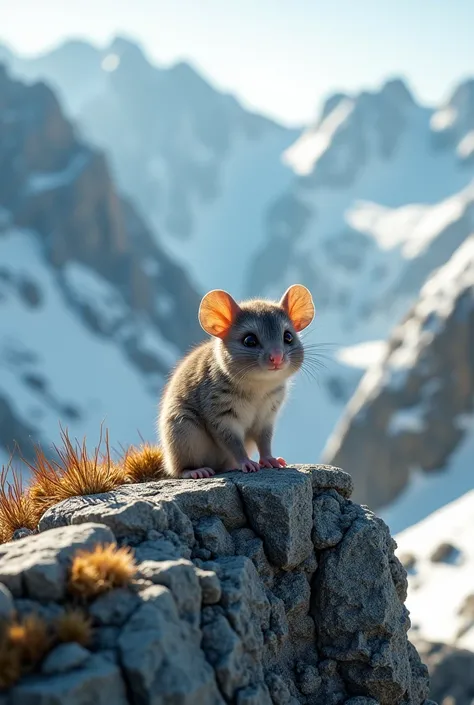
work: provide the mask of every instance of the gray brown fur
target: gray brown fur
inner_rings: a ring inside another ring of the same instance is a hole
[[[259,300],[241,303],[239,312],[225,339],[213,339],[200,345],[184,358],[173,373],[162,397],[159,424],[166,474],[177,478],[185,471],[208,466],[217,472],[240,468],[257,446],[261,457],[272,455],[271,443],[276,416],[285,398],[289,378],[302,366],[304,355],[303,347],[289,316],[278,304]],[[283,370],[268,370],[269,353],[276,349],[282,350],[287,367]],[[255,334],[261,344],[256,348],[245,348],[241,340],[249,333]],[[291,344],[285,344],[283,338],[285,331],[290,331],[295,341]]]

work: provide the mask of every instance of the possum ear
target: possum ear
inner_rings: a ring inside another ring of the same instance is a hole
[[[292,285],[287,290],[278,304],[285,310],[297,332],[301,331],[311,324],[315,314],[315,310],[311,294],[307,288],[301,285]]]
[[[213,290],[205,295],[201,302],[199,310],[199,322],[203,329],[210,335],[221,338],[225,337],[234,322],[236,316],[240,309],[238,305],[232,297],[226,292],[222,290]]]

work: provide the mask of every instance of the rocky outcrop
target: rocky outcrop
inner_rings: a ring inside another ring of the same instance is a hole
[[[102,595],[87,605],[93,622],[94,642],[87,648],[76,645],[58,646],[44,658],[39,672],[26,676],[3,696],[9,705],[40,702],[44,705],[71,705],[88,702],[123,704],[256,705],[426,705],[428,675],[407,635],[410,622],[405,606],[406,574],[394,554],[395,545],[385,524],[365,508],[351,502],[352,478],[336,468],[300,466],[283,470],[264,470],[252,476],[236,473],[197,482],[192,480],[165,481],[124,487],[108,494],[73,498],[47,511],[40,523],[40,534],[0,546],[0,609],[11,610],[12,603],[20,614],[36,609],[47,616],[63,611],[67,600],[67,573],[72,554],[79,547],[113,542],[131,547],[139,569],[133,585]]]
[[[57,440],[59,417],[77,437],[89,436],[95,412],[102,422],[112,406],[119,410],[120,404],[112,399],[113,391],[130,379],[141,400],[135,406],[146,409],[144,419],[154,416],[157,396],[170,369],[181,353],[203,338],[196,316],[200,295],[183,267],[169,254],[130,204],[120,196],[104,155],[85,142],[65,116],[53,92],[44,83],[27,84],[14,80],[0,65],[0,304],[3,334],[0,343],[0,445],[8,454],[18,443],[26,457],[32,454],[32,443]],[[71,381],[89,353],[90,379],[101,378],[104,389],[98,390],[94,380],[89,391],[85,382],[73,391]],[[59,363],[54,359],[59,337],[64,336],[71,347],[68,353],[65,348]],[[121,423],[120,412],[108,422],[115,430]],[[108,375],[94,367],[102,362],[110,374],[110,384],[104,383]],[[143,436],[150,436],[141,419],[136,424]],[[131,440],[121,428],[117,432],[127,445]],[[61,367],[69,369],[61,380]]]
[[[0,206],[10,213],[12,224],[28,228],[38,234],[45,257],[56,268],[63,272],[68,263],[77,262],[94,271],[113,285],[133,312],[148,315],[157,327],[166,331],[165,337],[182,349],[201,338],[195,314],[199,300],[198,295],[185,273],[160,247],[130,203],[120,197],[112,180],[105,156],[80,140],[64,115],[54,94],[45,84],[39,83],[29,86],[10,78],[4,68],[0,66],[0,146],[1,181],[0,186]],[[83,302],[74,297],[67,274],[61,282],[73,304],[80,308]],[[107,334],[100,325],[96,320],[95,330]],[[91,318],[85,310],[85,321],[92,325]],[[161,305],[159,301],[171,301],[167,307]],[[180,322],[179,328],[174,323],[178,318]],[[173,316],[168,315],[173,307]]]
[[[411,468],[415,467],[427,473],[449,467],[451,454],[466,436],[468,430],[467,417],[473,410],[474,386],[474,239],[472,235],[455,253],[445,266],[436,272],[423,288],[418,301],[389,340],[387,353],[381,363],[367,373],[350,403],[344,416],[326,448],[325,460],[334,464],[350,466],[355,485],[354,498],[377,509],[393,500],[408,483]]]
[[[426,643],[422,642],[417,645],[422,658],[429,668],[431,685],[430,690],[430,696],[437,702],[452,705],[471,705],[474,698],[474,683],[473,679],[474,667],[474,653],[466,649],[461,649],[441,643]]]

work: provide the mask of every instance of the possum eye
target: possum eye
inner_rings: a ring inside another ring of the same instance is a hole
[[[243,338],[242,342],[245,347],[247,347],[252,348],[257,346],[258,345],[258,341],[257,337],[253,334],[248,334]]]
[[[289,344],[293,343],[294,339],[294,338],[293,334],[289,331],[285,331],[283,338],[284,338],[284,342],[287,344]]]

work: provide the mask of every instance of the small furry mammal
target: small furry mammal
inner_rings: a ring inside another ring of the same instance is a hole
[[[304,351],[298,333],[310,325],[314,316],[314,306],[310,292],[304,286],[296,285],[289,288],[278,303],[264,300],[252,300],[238,304],[226,291],[212,290],[202,300],[199,311],[199,320],[202,327],[213,339],[200,345],[184,358],[172,375],[162,397],[159,424],[166,476],[198,479],[212,476],[217,472],[240,469],[244,472],[255,472],[261,467],[285,467],[284,459],[273,456],[271,446],[275,419],[285,397],[288,380],[303,365]],[[249,455],[256,446],[260,455],[259,462],[252,461]]]

